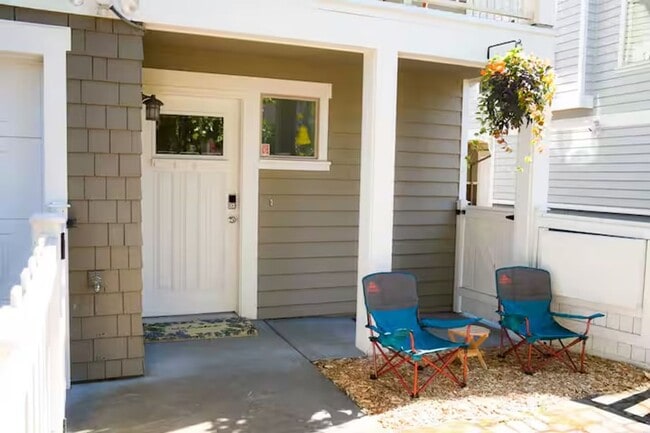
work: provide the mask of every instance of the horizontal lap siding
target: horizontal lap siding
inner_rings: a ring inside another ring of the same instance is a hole
[[[579,85],[579,56],[581,0],[559,0],[557,4],[557,18],[555,26],[557,32],[556,41],[556,51],[555,58],[557,74],[557,97],[578,91]]]
[[[150,67],[332,83],[332,98],[330,102],[328,156],[332,163],[330,172],[260,170],[259,186],[258,317],[265,318],[344,314],[354,314],[356,306],[356,275],[358,226],[361,108],[361,55],[356,63],[321,62],[298,58],[262,57],[236,53],[166,47],[155,49],[151,48],[147,60]]]
[[[356,306],[356,279],[358,224],[361,105],[361,68],[322,65],[319,76],[333,83],[333,96],[330,102],[330,112],[328,154],[332,164],[330,172],[305,172],[261,170],[260,179],[258,314],[262,318],[288,317],[314,315],[354,314]],[[316,78],[304,76],[304,81]]]
[[[650,115],[646,120],[641,120],[638,124],[620,127],[603,120],[603,127],[590,129],[586,126],[568,127],[564,129],[555,128],[550,135],[550,169],[549,202],[552,206],[581,208],[585,207],[616,208],[629,213],[647,212],[650,208],[650,135]],[[587,81],[587,94],[594,96],[593,116],[632,113],[643,110],[650,110],[650,74],[647,68],[626,69],[619,66],[622,46],[621,41],[621,2],[591,0],[590,7],[588,38]],[[565,75],[563,63],[557,61],[557,76]],[[561,93],[563,88],[560,80],[558,89]]]
[[[596,138],[588,129],[577,129],[569,131],[559,131],[553,134],[550,156],[550,180],[549,201],[554,204],[608,207],[650,210],[650,125],[642,127],[606,128],[602,129]]]
[[[451,310],[454,270],[455,238],[455,205],[458,195],[459,181],[462,80],[457,74],[437,71],[429,72],[399,69],[398,106],[393,257],[393,269],[413,272],[418,277],[421,308],[426,311]]]
[[[627,70],[619,68],[619,58],[622,54],[623,45],[620,40],[621,36],[621,7],[620,2],[599,2],[597,10],[597,18],[592,22],[593,26],[590,30],[593,35],[596,54],[593,61],[590,79],[593,93],[596,97],[597,110],[599,114],[622,113],[643,110],[650,110],[650,75],[648,68],[632,69]]]
[[[505,204],[510,205],[514,204],[515,198],[515,191],[516,171],[517,167],[515,150],[517,145],[518,133],[510,133],[506,138],[508,144],[513,151],[507,152],[498,146],[494,153],[494,173],[493,196],[493,202],[497,204]]]

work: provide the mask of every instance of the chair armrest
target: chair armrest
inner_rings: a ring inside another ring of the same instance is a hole
[[[587,320],[591,320],[602,317],[605,317],[605,315],[601,313],[596,313],[589,316],[565,313],[554,312],[550,312],[551,315],[557,317],[570,319]]]
[[[505,327],[509,328],[514,330],[520,326],[524,324],[526,325],[526,334],[530,336],[530,329],[529,320],[527,316],[519,314],[510,314],[500,311],[498,312],[501,317],[500,323]]]
[[[397,329],[392,332],[385,331],[373,325],[366,325],[365,327],[375,332],[380,336],[385,337],[394,337],[403,338],[409,336],[412,332],[412,330],[405,328],[401,328]]]
[[[420,322],[423,327],[428,328],[449,329],[463,327],[475,324],[480,322],[480,318],[474,317],[476,318],[452,319],[421,319]]]
[[[415,338],[412,330],[407,328],[399,328],[391,332],[385,332],[381,333],[381,337],[389,341],[392,339],[397,339],[396,342],[403,341],[404,338],[409,337],[410,341],[411,351],[416,352]]]
[[[392,332],[383,332],[382,335],[383,336],[389,337],[394,336],[394,337],[403,338],[408,336],[414,332],[410,329],[406,328],[401,328],[397,329]]]
[[[365,325],[366,328],[371,330],[380,335],[384,333],[384,332],[377,327],[373,325],[369,324]]]
[[[502,311],[495,311],[503,318],[510,318],[521,321],[523,323],[524,321],[528,319],[527,316],[521,314],[511,313],[506,313]]]
[[[574,314],[562,313],[550,312],[551,316],[565,318],[569,319],[586,320],[586,328],[584,334],[585,337],[589,332],[591,325],[592,320],[601,317],[605,317],[605,315],[601,313],[595,313],[589,316],[578,315]]]

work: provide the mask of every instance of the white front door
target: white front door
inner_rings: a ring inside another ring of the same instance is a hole
[[[238,100],[189,96],[160,92],[155,95],[164,102],[160,122],[143,121],[143,199],[143,275],[144,279],[143,316],[154,316],[236,311],[238,307],[239,197],[240,108]]]
[[[0,54],[0,204],[0,283],[0,304],[7,300],[10,288],[20,282],[20,272],[26,265],[31,252],[32,241],[29,219],[34,213],[43,212],[43,165],[42,110],[42,61],[31,57],[14,55]]]

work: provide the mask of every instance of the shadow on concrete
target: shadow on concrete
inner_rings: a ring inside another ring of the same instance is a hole
[[[73,385],[68,397],[67,411],[69,432],[97,433],[102,432],[163,433],[231,433],[276,432],[280,433],[329,431],[361,417],[360,409],[317,370],[310,362],[263,322],[256,322],[259,332],[259,336],[185,342],[146,344],[146,377]],[[350,321],[351,328],[354,333],[354,323]]]

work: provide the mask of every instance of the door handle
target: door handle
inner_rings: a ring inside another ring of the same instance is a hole
[[[239,219],[235,216],[229,216],[228,218],[228,222],[232,224],[237,222],[238,220]]]

